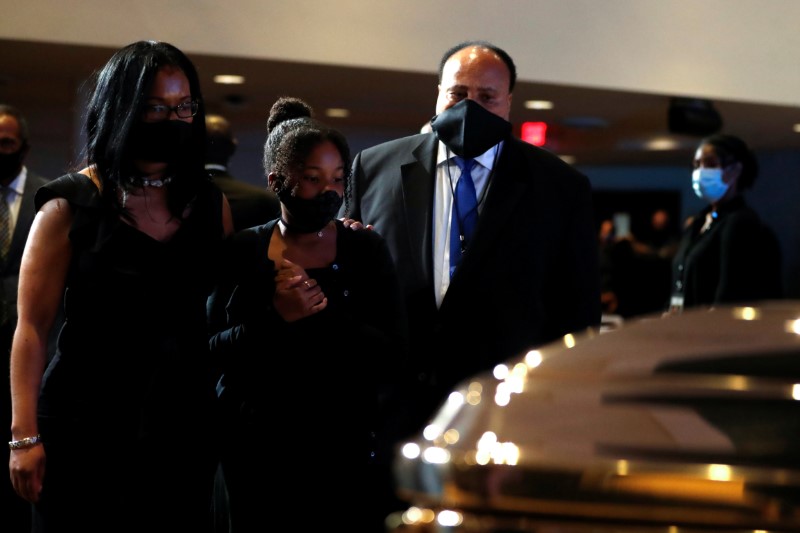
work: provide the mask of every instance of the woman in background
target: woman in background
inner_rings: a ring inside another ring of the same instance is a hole
[[[692,183],[697,196],[708,202],[708,206],[695,216],[685,229],[673,261],[670,311],[697,306],[707,306],[724,303],[742,303],[782,297],[781,255],[777,239],[772,230],[762,222],[757,213],[746,204],[743,192],[751,187],[758,175],[758,165],[755,156],[742,139],[731,135],[717,134],[702,140],[695,153]]]
[[[203,167],[205,136],[204,109],[198,76],[190,60],[173,45],[141,40],[117,51],[99,73],[89,104],[86,127],[88,168],[61,177],[40,188],[35,199],[37,213],[23,257],[19,294],[19,318],[10,359],[13,411],[10,475],[17,494],[35,504],[34,532],[78,532],[211,531],[210,506],[217,455],[214,385],[207,339],[205,303],[214,282],[220,246],[225,235],[232,231],[230,212],[223,194],[209,181]],[[45,372],[47,335],[63,297],[65,318],[54,358]]]

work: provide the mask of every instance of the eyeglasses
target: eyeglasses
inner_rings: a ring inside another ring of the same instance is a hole
[[[199,107],[199,102],[193,100],[175,106],[171,106],[164,104],[149,104],[144,106],[144,119],[150,121],[157,121],[168,120],[173,111],[180,118],[189,118],[193,117],[197,114]]]

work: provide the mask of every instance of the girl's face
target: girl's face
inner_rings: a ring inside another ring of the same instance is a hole
[[[330,141],[324,141],[313,149],[301,167],[292,171],[289,177],[287,185],[295,189],[295,195],[301,198],[308,199],[312,198],[330,190],[336,191],[341,198],[344,194],[345,178],[344,162],[335,144]]]

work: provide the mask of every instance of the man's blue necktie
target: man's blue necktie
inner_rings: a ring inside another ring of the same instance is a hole
[[[451,278],[455,269],[460,262],[461,256],[472,236],[478,220],[477,197],[475,186],[470,172],[477,162],[473,159],[465,159],[455,156],[454,160],[462,172],[455,189],[453,200],[450,239],[450,272]]]

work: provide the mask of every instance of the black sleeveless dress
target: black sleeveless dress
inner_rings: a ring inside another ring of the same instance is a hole
[[[74,214],[70,235],[72,251],[64,298],[65,321],[59,336],[57,351],[46,371],[39,402],[39,422],[47,459],[42,496],[35,513],[36,531],[207,531],[217,444],[214,391],[206,333],[205,302],[214,280],[222,237],[221,194],[213,184],[204,185],[192,205],[192,212],[169,242],[157,241],[120,220],[112,208],[105,207],[93,182],[78,173],[56,179],[40,189],[36,196],[36,210],[54,196],[68,199]]]

